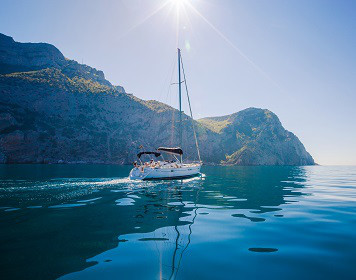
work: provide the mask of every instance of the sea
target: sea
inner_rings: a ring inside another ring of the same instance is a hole
[[[201,176],[182,180],[158,181],[129,181],[128,176],[131,166],[105,165],[29,165],[0,165],[0,279],[101,279],[336,279],[356,279],[356,166],[309,166],[303,167],[281,166],[203,166]]]

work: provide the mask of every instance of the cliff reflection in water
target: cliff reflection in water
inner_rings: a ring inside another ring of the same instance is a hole
[[[4,207],[0,213],[3,229],[0,234],[2,250],[1,258],[2,272],[6,279],[55,279],[61,276],[65,279],[93,279],[104,273],[106,280],[118,274],[124,279],[133,273],[137,277],[145,278],[158,272],[163,279],[173,279],[178,275],[193,239],[195,230],[202,232],[206,231],[206,238],[209,239],[209,229],[200,227],[196,222],[201,218],[208,219],[228,211],[238,224],[238,218],[247,219],[253,222],[265,222],[261,214],[271,212],[277,216],[284,204],[298,200],[305,180],[305,169],[296,167],[204,167],[205,176],[179,181],[149,182],[131,182],[125,179],[56,179],[50,180],[41,178],[22,181],[12,181],[3,171],[0,190],[0,206]],[[23,172],[31,172],[31,166],[25,166]],[[107,174],[107,166],[100,166],[102,172]],[[118,174],[114,168],[115,174],[109,172],[112,177]],[[126,168],[118,173],[126,174]],[[18,208],[13,211],[4,211]]]

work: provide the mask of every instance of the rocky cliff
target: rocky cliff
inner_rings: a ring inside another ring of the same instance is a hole
[[[206,118],[197,120],[203,125],[220,134],[222,146],[225,147],[226,157],[222,162],[224,164],[250,165],[309,165],[314,163],[313,159],[296,136],[292,133],[284,129],[281,123],[276,115],[268,110],[249,108],[234,114],[221,117]]]
[[[59,50],[50,44],[18,43],[10,37],[0,34],[0,163],[113,163],[124,164],[133,162],[139,145],[143,144],[146,149],[153,149],[159,146],[176,146],[178,111],[168,105],[155,101],[146,101],[125,93],[124,87],[115,86],[105,79],[103,72],[90,67],[65,58]],[[250,108],[228,116],[202,119],[196,122],[187,116],[183,117],[184,137],[183,148],[189,159],[197,159],[191,127],[193,122],[197,127],[202,158],[205,162],[214,163],[250,165],[303,165],[314,164],[313,160],[297,137],[283,128],[276,115],[269,111],[255,108]]]

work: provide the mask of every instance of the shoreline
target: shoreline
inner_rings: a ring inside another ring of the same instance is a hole
[[[4,166],[25,165],[36,165],[41,166],[41,165],[45,166],[50,165],[89,165],[87,166],[94,165],[106,165],[127,166],[132,166],[132,164],[124,164],[114,163],[94,162],[77,162],[49,163],[28,162],[22,162],[24,163],[18,162],[20,163],[0,163],[0,166]],[[208,163],[203,163],[203,166],[240,166],[244,167],[261,166],[324,166],[317,163],[313,164],[301,165],[242,165],[228,164]],[[348,165],[339,165],[342,166],[350,166]]]

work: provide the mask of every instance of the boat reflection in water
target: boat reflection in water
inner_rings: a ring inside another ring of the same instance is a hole
[[[150,271],[154,276],[156,269],[160,279],[175,279],[179,271],[184,254],[190,245],[195,219],[197,218],[199,205],[196,203],[203,186],[204,176],[201,177],[169,182],[162,184],[155,183],[143,189],[132,188],[125,198],[116,200],[117,205],[128,209],[134,206],[131,212],[133,216],[135,225],[132,233],[123,234],[118,237],[119,246],[87,260],[89,262],[95,264],[103,264],[108,275],[120,274],[129,277],[146,279]],[[81,272],[71,274],[63,277],[63,279],[77,279],[77,277],[87,279],[91,277],[96,278],[96,273],[101,273],[95,265],[93,267]],[[133,273],[132,266],[127,266],[128,260],[133,262],[138,269]],[[112,271],[108,271],[107,263],[111,264]]]
[[[273,224],[283,216],[283,208],[291,203],[298,202],[303,195],[303,185],[306,179],[306,169],[298,167],[205,167],[202,171],[208,175],[184,180],[136,182],[125,179],[82,179],[74,178],[60,179],[32,178],[21,181],[5,180],[1,181],[0,195],[0,206],[11,206],[14,211],[1,211],[1,221],[4,226],[1,235],[6,259],[2,253],[3,274],[8,278],[55,279],[112,279],[116,277],[124,279],[147,279],[156,278],[167,279],[184,278],[200,271],[211,273],[210,278],[216,277],[204,263],[218,267],[223,263],[229,264],[234,256],[244,256],[250,252],[271,252],[278,251],[277,242],[266,236],[267,227],[259,226],[268,223]],[[127,173],[128,167],[101,167],[106,175]],[[23,166],[22,174],[31,173],[31,166]],[[69,171],[58,170],[58,177],[65,177]],[[252,265],[255,261],[248,259],[245,265]],[[88,175],[87,171],[80,171],[83,178]],[[260,246],[262,239],[266,241],[266,246]],[[68,168],[58,166],[45,168]],[[234,266],[228,268],[233,272]]]

